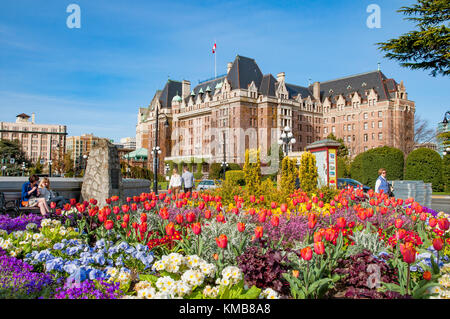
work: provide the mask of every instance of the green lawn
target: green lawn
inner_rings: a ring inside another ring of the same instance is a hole
[[[450,195],[450,192],[432,192],[432,195]]]

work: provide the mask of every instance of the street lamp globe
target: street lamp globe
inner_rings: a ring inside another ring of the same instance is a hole
[[[290,127],[288,126],[287,125],[284,129],[285,132],[289,132],[290,131]]]
[[[292,132],[288,132],[287,136],[288,138],[292,138],[293,136]]]
[[[295,144],[296,143],[296,139],[294,138],[293,137],[290,141],[291,144]]]
[[[282,143],[284,142],[280,139],[276,142],[280,145],[284,144]]]
[[[284,139],[285,139],[287,135],[286,134],[284,131],[281,135],[281,138]]]

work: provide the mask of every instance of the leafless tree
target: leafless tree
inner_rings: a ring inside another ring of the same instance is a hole
[[[423,118],[416,114],[414,120],[414,142],[417,144],[424,143],[433,142],[436,136],[436,132],[432,127],[431,129],[429,121]]]

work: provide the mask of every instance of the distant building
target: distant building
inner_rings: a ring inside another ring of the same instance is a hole
[[[128,149],[136,149],[136,138],[134,137],[125,137],[120,139],[120,144],[123,145],[123,148]]]
[[[86,164],[86,159],[83,158],[84,154],[88,156],[91,149],[97,142],[104,138],[97,137],[92,134],[84,134],[80,136],[71,136],[67,137],[67,144],[66,149],[67,153],[70,153],[74,163],[74,168],[79,167],[84,167]]]
[[[31,162],[36,163],[39,158],[46,161],[51,160],[55,160],[65,152],[66,148],[66,142],[67,128],[65,125],[53,124],[36,124],[35,119],[35,113],[32,113],[31,120],[29,115],[23,113],[16,116],[16,122],[0,122],[0,138],[8,140],[17,140],[19,141],[26,156]]]
[[[432,142],[429,142],[425,143],[415,144],[414,149],[414,150],[420,148],[427,148],[437,151],[437,144]]]
[[[445,133],[450,131],[450,126],[449,124],[445,124],[441,122],[439,122],[437,126],[437,130],[436,131],[437,135],[442,134],[440,133]],[[444,145],[442,140],[438,139],[437,140],[437,151],[441,156],[442,157],[445,155],[443,154],[446,148],[446,146]]]

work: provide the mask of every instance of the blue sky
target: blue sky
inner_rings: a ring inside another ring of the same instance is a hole
[[[375,44],[414,29],[412,23],[405,21],[397,9],[415,1],[397,0],[352,0],[332,1],[328,0],[264,1],[174,1],[62,0],[53,1],[35,0],[2,1],[0,13],[0,121],[14,121],[17,114],[35,112],[38,123],[67,125],[69,136],[90,133],[118,141],[121,137],[134,136],[138,109],[148,105],[157,89],[162,89],[168,78],[176,80],[189,79],[194,86],[198,81],[214,76],[214,58],[211,52],[212,43],[217,42],[217,74],[226,73],[226,63],[233,61],[237,54],[254,58],[264,74],[285,72],[287,82],[306,86],[309,80],[324,81],[377,69],[377,63],[381,62],[381,70],[388,76],[405,83],[410,99],[416,102],[416,113],[430,122],[434,128],[448,109],[450,80],[441,76],[432,77],[425,71],[414,71],[400,67],[397,62],[384,59]],[[66,26],[67,6],[73,2],[81,7],[81,29],[70,29]],[[381,7],[381,29],[366,27],[367,6],[374,3]]]

